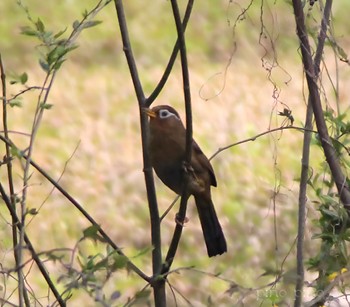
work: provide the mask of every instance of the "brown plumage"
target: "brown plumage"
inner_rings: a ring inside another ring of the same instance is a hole
[[[186,130],[176,110],[169,106],[163,105],[144,110],[150,116],[150,151],[153,167],[157,175],[163,183],[176,193],[181,195],[183,178],[186,142]],[[191,163],[190,178],[188,188],[190,193],[194,196],[209,257],[220,255],[227,251],[226,241],[212,201],[210,187],[217,185],[216,180],[212,166],[195,141],[193,141]]]

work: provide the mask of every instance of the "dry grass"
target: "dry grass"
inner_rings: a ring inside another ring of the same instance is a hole
[[[116,33],[110,29],[113,10],[103,15],[107,22],[81,38],[80,47],[62,68],[57,77],[50,99],[54,107],[45,114],[36,144],[33,158],[56,179],[62,175],[60,182],[87,210],[101,225],[117,244],[132,256],[150,245],[148,211],[143,178],[138,109],[131,82]],[[195,266],[200,270],[216,273],[222,272],[223,276],[247,287],[255,287],[272,279],[266,277],[258,279],[267,266],[280,265],[295,240],[298,184],[295,180],[299,175],[302,134],[292,130],[267,136],[223,152],[213,160],[219,186],[212,193],[222,225],[227,236],[229,252],[221,257],[207,259],[198,220],[192,205],[189,210],[190,221],[186,228],[174,267]],[[224,71],[230,54],[230,28],[224,28],[225,19],[221,17],[219,42],[227,40],[226,45],[217,45],[201,55],[196,47],[189,47],[194,121],[194,135],[206,154],[211,155],[219,148],[254,135],[271,127],[278,126],[283,119],[275,114],[283,109],[282,101],[292,110],[297,126],[304,121],[305,104],[302,92],[303,87],[302,72],[294,45],[292,52],[283,50],[278,58],[281,66],[272,70],[272,77],[281,90],[277,101],[273,96],[273,85],[268,79],[266,70],[261,67],[262,51],[255,38],[245,41],[239,36],[238,50],[233,56],[231,65]],[[34,172],[29,191],[28,207],[41,208],[28,227],[28,232],[39,251],[60,247],[73,247],[82,235],[82,230],[89,224],[56,190],[48,197],[52,187]],[[206,305],[208,296],[224,305],[232,305],[232,299],[225,292],[229,284],[196,272],[184,271],[169,277],[170,282],[196,306]],[[154,62],[158,55],[144,55],[141,43],[137,49],[140,59],[140,74],[147,91],[151,89],[160,77],[166,57],[163,49],[159,47],[160,62]],[[12,130],[30,132],[36,94],[27,95],[23,107],[10,109],[9,117]],[[180,71],[178,66],[156,104],[172,104],[184,116]],[[26,55],[22,66],[17,59],[11,59],[11,52],[4,51],[3,56],[9,70],[28,71],[31,84],[40,84],[43,74],[34,61],[35,57],[32,53]],[[118,288],[122,293],[121,303],[144,285],[136,278],[118,272],[106,287],[108,293]],[[11,248],[9,218],[2,205],[0,209],[2,219],[1,226],[1,261],[4,267],[11,267]],[[350,92],[344,90],[350,78],[347,66],[341,65],[338,72],[341,80],[341,109],[346,110]],[[157,181],[160,210],[164,211],[175,196]],[[175,210],[164,221],[162,237],[165,251],[173,231]],[[38,296],[46,295],[42,282],[34,274],[30,274],[31,284]],[[72,307],[82,301],[89,307],[96,304],[80,291],[71,300]],[[135,260],[145,271],[150,272],[150,252]],[[88,254],[103,250],[103,246],[87,245],[82,248]],[[28,49],[27,42],[23,38],[11,41],[11,50],[16,49],[16,42]],[[15,142],[24,146],[29,138],[13,134]],[[52,265],[53,275],[57,277],[64,272],[62,267]],[[279,193],[273,210],[274,185],[280,187]],[[287,270],[294,266],[293,252],[286,262]],[[137,22],[139,12],[131,6],[130,13]],[[277,218],[277,242],[274,234],[273,215]],[[139,31],[140,23],[134,22],[131,29]],[[315,151],[312,156],[322,161],[322,155]],[[333,76],[336,72],[334,64],[328,63]],[[211,45],[209,34],[202,46]],[[18,190],[21,172],[17,164]],[[334,106],[332,96],[328,95],[330,105]],[[226,11],[224,4],[219,13]],[[13,282],[6,280],[9,288]],[[172,39],[166,42],[170,48]],[[100,30],[105,36],[98,36]],[[198,30],[194,24],[194,34]]]

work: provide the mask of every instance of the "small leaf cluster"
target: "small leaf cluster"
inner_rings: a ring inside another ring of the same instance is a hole
[[[32,26],[28,26],[22,27],[21,33],[24,35],[36,37],[40,42],[39,49],[41,54],[41,58],[39,59],[39,63],[42,69],[47,73],[54,71],[59,69],[65,60],[65,56],[71,51],[77,48],[77,45],[72,45],[68,43],[70,41],[67,39],[63,39],[62,36],[66,31],[68,29],[65,29],[55,33],[46,29],[45,25],[39,17],[35,23],[34,21]]]
[[[323,162],[321,167],[323,172],[312,174],[308,183],[310,187],[314,190],[316,199],[312,202],[318,206],[319,218],[314,221],[318,230],[311,238],[321,240],[321,247],[318,253],[307,261],[308,270],[317,271],[319,275],[314,285],[316,291],[323,291],[333,281],[330,277],[343,271],[349,266],[349,256],[348,247],[350,240],[350,219],[349,212],[340,201],[338,193],[327,163]],[[349,142],[350,122],[347,121],[346,112],[336,116],[332,110],[328,110],[323,113],[329,126],[329,131],[336,153],[339,157],[342,164],[345,170],[349,165],[349,152],[348,148]],[[321,146],[320,141],[316,136],[316,145]]]
[[[350,151],[349,147],[350,141],[349,137],[350,133],[350,121],[347,120],[348,112],[344,112],[336,116],[332,110],[325,110],[324,115],[326,120],[329,125],[329,130],[332,135],[332,142],[335,149],[339,157],[344,153],[348,156],[350,155]]]
[[[102,289],[114,272],[124,269],[127,269],[128,259],[107,245],[105,253],[99,253],[92,255],[86,255],[79,249],[79,244],[85,240],[102,241],[98,233],[99,226],[90,226],[83,231],[83,236],[77,246],[78,250],[77,261],[78,266],[74,265],[65,265],[68,269],[66,273],[61,276],[58,280],[59,282],[63,283],[67,293],[70,293],[74,290],[84,290],[96,301],[102,303],[103,305],[110,306],[119,298],[121,294],[119,290],[114,291],[113,293],[107,296]]]

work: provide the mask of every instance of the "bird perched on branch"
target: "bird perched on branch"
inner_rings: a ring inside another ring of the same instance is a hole
[[[181,195],[183,186],[184,171],[188,172],[189,177],[188,188],[189,194],[194,196],[209,257],[220,255],[227,251],[226,241],[211,198],[211,186],[216,186],[217,184],[213,169],[208,159],[203,153],[195,141],[193,141],[192,148],[191,165],[185,166],[186,136],[186,130],[181,120],[179,115],[175,109],[166,105],[160,105],[151,109],[145,108],[144,110],[150,118],[150,152],[152,165],[157,175],[163,183],[176,193]]]

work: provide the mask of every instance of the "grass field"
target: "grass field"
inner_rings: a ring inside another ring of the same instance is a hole
[[[109,5],[96,17],[104,23],[83,32],[78,40],[79,48],[73,51],[57,75],[49,100],[53,108],[45,112],[34,150],[33,159],[55,178],[70,194],[77,199],[119,246],[131,257],[150,247],[149,217],[142,168],[138,107],[125,59],[113,5]],[[261,37],[260,2],[253,5],[245,18],[232,28],[237,17],[249,2],[219,1],[215,4],[197,1],[186,33],[190,70],[195,139],[209,157],[220,148],[281,125],[284,119],[276,114],[286,106],[292,110],[296,125],[301,127],[305,116],[305,86],[296,37],[292,8],[286,2],[266,3],[263,8],[264,33]],[[213,197],[228,243],[228,254],[211,259],[207,258],[196,211],[191,200],[188,214],[189,220],[173,268],[195,266],[197,270],[217,274],[246,288],[255,288],[274,280],[274,276],[260,276],[268,269],[294,270],[295,241],[302,137],[301,133],[292,129],[268,135],[221,152],[212,162],[218,182],[218,188],[213,190]],[[125,1],[130,33],[145,92],[149,94],[161,76],[175,39],[175,34],[169,1]],[[39,251],[74,246],[89,223],[56,191],[40,176],[33,171],[28,197],[28,207],[40,210],[28,226],[28,233]],[[3,17],[0,21],[1,52],[8,79],[15,73],[28,72],[30,85],[40,85],[45,75],[39,66],[35,39],[20,35],[21,27],[29,24],[25,13],[14,1],[0,1],[0,10]],[[192,270],[182,270],[169,276],[170,283],[195,306],[232,306],[243,292],[230,295],[226,292],[230,284],[215,277]],[[47,27],[56,32],[66,28],[68,34],[74,20],[81,18],[82,10],[93,8],[95,1],[47,1],[29,0],[25,2],[35,20],[39,16]],[[348,65],[339,61],[336,67],[330,47],[325,53],[328,72],[323,67],[324,89],[329,107],[337,110],[334,94],[326,76],[339,77],[339,109],[348,110],[350,73]],[[117,289],[123,294],[116,303],[121,305],[145,284],[134,275],[122,271],[114,274],[104,288],[107,297]],[[22,108],[9,108],[10,130],[30,133],[37,92],[26,93]],[[184,116],[181,70],[178,63],[164,90],[154,104],[171,104]],[[350,21],[345,14],[350,8],[349,1],[335,1],[333,33],[346,52],[350,47]],[[5,208],[1,205],[0,240],[0,262],[3,268],[13,267],[10,220]],[[34,268],[28,268],[30,284],[44,306],[47,302],[47,289]],[[160,212],[164,211],[176,195],[156,180]],[[174,228],[175,208],[164,220],[162,236],[165,254]],[[306,252],[311,255],[319,243],[311,239],[313,225],[311,220],[317,213],[310,199]],[[76,290],[68,306],[96,306],[96,302],[82,290]],[[251,306],[271,306],[271,300],[262,301],[267,292],[254,292],[244,301]],[[80,249],[85,256],[105,252],[104,245],[83,242]],[[147,273],[151,272],[150,251],[133,259]],[[0,297],[10,297],[15,281],[3,276]],[[55,279],[66,272],[59,263],[49,262],[49,267]],[[324,156],[313,146],[312,151],[312,168],[318,168]],[[308,24],[317,25],[318,15],[317,5],[308,11]],[[14,133],[10,137],[23,148],[27,147],[28,137]],[[16,168],[17,192],[21,191],[21,167],[17,161]],[[279,286],[292,297],[290,285],[286,281]],[[18,85],[9,86],[8,90],[12,95],[21,89]],[[186,300],[178,295],[178,304],[186,306]],[[1,182],[6,174],[3,166],[0,170]],[[175,304],[170,289],[168,294],[171,304]],[[9,300],[17,301],[14,293]]]

